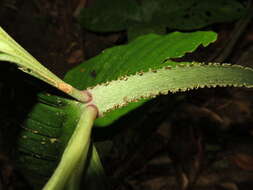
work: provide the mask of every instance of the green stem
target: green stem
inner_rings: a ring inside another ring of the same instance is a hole
[[[84,92],[77,89],[62,80],[57,76],[45,67],[28,52],[22,47],[10,36],[0,27],[0,61],[6,61],[14,63],[18,65],[19,69],[51,85],[62,91],[67,94],[82,102],[86,102],[90,101],[91,98],[89,94],[84,91]]]
[[[85,155],[82,155],[80,161],[79,159],[79,164],[77,168],[75,170],[71,176],[71,177],[66,185],[66,186],[65,190],[79,190],[80,188],[80,184],[85,164],[85,161],[87,161],[87,153]],[[87,151],[88,153],[89,147]]]
[[[102,190],[106,190],[107,188],[107,180],[108,180],[105,175],[104,169],[100,160],[98,153],[94,144],[90,147],[92,148],[89,163],[87,160],[88,167],[87,165],[87,169],[84,174],[85,174],[84,182],[85,186],[86,189],[97,190],[97,189]]]
[[[81,102],[86,103],[90,101],[91,101],[91,95],[86,91],[82,91],[77,89],[72,86],[73,88],[71,93],[68,94],[77,100]],[[66,91],[65,93],[67,93]]]
[[[73,174],[71,178],[68,183],[67,188],[66,186],[65,190],[79,190],[80,188],[80,184],[81,180],[84,180],[83,184],[85,184],[85,188],[88,189],[94,189],[105,190],[106,188],[106,179],[103,166],[102,165],[97,151],[95,145],[91,143],[89,153],[90,153],[89,160],[86,159],[86,162],[80,160],[80,164]],[[84,159],[84,157],[81,158]]]
[[[97,115],[97,109],[93,106],[88,106],[86,107],[85,107],[83,112],[80,117],[80,119],[74,132],[68,143],[68,144],[63,154],[60,162],[58,166],[52,176],[44,187],[43,190],[62,190],[67,184],[70,179],[71,179],[72,175],[79,166],[80,165],[84,165],[80,163],[80,161],[85,162],[89,147],[90,143],[90,136],[93,123]]]

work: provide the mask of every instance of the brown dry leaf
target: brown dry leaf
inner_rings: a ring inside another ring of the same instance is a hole
[[[78,50],[73,51],[70,55],[67,60],[67,63],[72,64],[79,63],[84,60],[84,58],[83,51],[80,49],[76,49]]]
[[[251,171],[253,171],[253,156],[245,153],[238,153],[234,155],[231,158],[232,161],[240,168],[244,170]]]

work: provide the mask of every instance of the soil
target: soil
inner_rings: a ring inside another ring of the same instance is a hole
[[[174,190],[253,190],[253,105],[252,90],[247,89],[217,88],[215,89],[206,89],[173,95],[160,97],[148,103],[143,107],[124,117],[115,123],[110,128],[94,130],[94,140],[97,144],[99,151],[109,149],[101,157],[108,177],[109,189],[116,190],[162,190],[167,189]],[[84,61],[100,53],[103,49],[127,42],[125,31],[115,33],[101,34],[90,32],[80,27],[75,16],[80,7],[89,5],[93,1],[72,0],[74,1],[46,0],[29,1],[21,0],[1,0],[0,5],[0,22],[2,27],[29,52],[57,75],[62,78],[67,71]],[[1,68],[0,82],[1,98],[5,100],[1,105],[1,114],[0,118],[2,126],[0,132],[0,189],[12,190],[19,189],[31,189],[29,184],[16,168],[13,156],[15,138],[19,130],[11,126],[13,118],[19,117],[13,108],[17,103],[22,102],[22,97],[29,96],[24,89],[31,88],[31,84],[22,84],[29,82],[30,78],[22,79],[24,75],[11,66],[3,64]],[[215,61],[227,44],[233,38],[233,31],[236,27],[236,23],[214,25],[210,28],[216,31],[219,35],[218,41],[207,48],[199,48],[196,53],[185,56],[184,60]],[[251,21],[238,40],[230,55],[224,61],[253,67],[253,25]]]

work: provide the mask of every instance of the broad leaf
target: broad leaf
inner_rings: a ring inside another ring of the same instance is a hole
[[[143,26],[164,27],[168,27],[173,29],[188,30],[196,29],[207,26],[214,23],[227,22],[240,18],[245,13],[245,9],[242,4],[235,0],[201,0],[203,1],[195,0],[143,0],[139,6],[135,0],[96,0],[92,6],[83,10],[80,17],[80,22],[86,29],[101,32],[108,32],[124,30],[131,28],[137,27],[139,32],[142,25]],[[144,32],[146,32],[146,28],[144,27]],[[131,34],[130,36],[135,36],[135,34]],[[130,32],[137,31],[135,30],[131,30]]]
[[[49,94],[39,94],[38,99],[38,103],[32,107],[24,122],[20,124],[21,129],[17,143],[17,151],[20,153],[16,159],[16,164],[19,169],[28,182],[31,184],[34,189],[42,189],[43,186],[55,169],[64,150],[77,124],[82,112],[82,103],[56,96],[53,96]]]
[[[141,19],[141,14],[136,0],[110,0],[112,1],[104,0],[96,0],[91,8],[86,8],[86,9],[82,11],[81,18],[79,19],[82,25],[87,27],[89,30],[98,31],[118,31],[123,30],[131,24],[139,22]]]
[[[162,34],[166,34],[166,27],[161,26],[157,25],[147,24],[140,24],[138,25],[129,27],[127,33],[128,37],[128,41],[131,41],[136,38],[142,35],[149,34],[149,33]]]
[[[32,108],[24,122],[20,126],[21,128],[20,135],[17,142],[18,145],[17,150],[19,153],[16,159],[16,164],[19,170],[34,189],[42,189],[42,188],[54,171],[65,148],[75,130],[82,113],[84,104],[79,102],[48,94],[42,93],[38,95],[38,103]],[[89,182],[89,186],[93,186],[96,180],[103,181],[105,177],[104,176],[103,168],[101,164],[96,150],[94,145],[91,146],[92,153],[88,157],[88,161],[85,165],[86,171],[85,176]],[[82,137],[81,140],[75,148],[76,149],[80,148],[88,140]],[[86,128],[85,134],[88,134],[88,128]],[[102,189],[102,184],[96,184]],[[78,168],[80,168],[80,160],[78,163]],[[83,124],[81,129],[85,129]],[[60,178],[61,182],[62,178]]]
[[[214,32],[203,32],[185,33],[176,32],[166,35],[161,35],[151,34],[140,37],[127,45],[118,46],[106,50],[98,56],[91,59],[74,68],[67,73],[64,80],[79,89],[85,89],[91,86],[108,81],[115,80],[122,76],[130,75],[142,71],[147,71],[150,69],[157,69],[167,65],[166,59],[182,57],[185,53],[194,51],[199,45],[207,46],[211,42],[215,41],[217,36]],[[116,112],[100,121],[98,124],[102,126],[108,125],[121,116],[140,105],[141,103],[133,104]]]
[[[142,8],[143,18],[146,19],[145,22],[151,23],[154,25],[166,26],[173,29],[187,30],[198,29],[209,25],[214,23],[229,22],[239,18],[245,13],[245,8],[236,0],[200,0],[202,1],[196,0],[160,0],[156,1],[144,0]]]

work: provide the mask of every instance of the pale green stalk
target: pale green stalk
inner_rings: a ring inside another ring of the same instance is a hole
[[[74,132],[69,141],[65,150],[63,154],[60,162],[58,166],[54,172],[52,176],[44,187],[43,190],[60,190],[64,189],[74,173],[79,166],[83,168],[83,164],[86,160],[87,154],[89,149],[90,141],[90,136],[93,123],[97,115],[97,109],[93,106],[88,106],[83,108],[84,110],[82,114]],[[77,172],[79,173],[79,169]],[[82,163],[79,162],[84,162]]]
[[[50,71],[45,67],[28,52],[23,48],[10,36],[0,27],[0,61],[6,61],[14,63],[18,65],[19,69],[37,78],[42,80],[47,83],[53,86],[76,99],[82,102],[86,102],[90,101],[90,97],[88,93],[79,90],[67,83],[62,80],[53,73]]]
[[[107,179],[105,175],[104,169],[101,162],[97,151],[95,145],[92,146],[91,156],[89,162],[86,164],[88,164],[87,169],[85,172],[85,181],[84,179],[85,188],[91,190],[103,190],[107,189]]]
[[[80,163],[73,174],[66,187],[65,190],[78,190],[80,189],[81,179],[83,179],[84,180],[85,188],[90,189],[96,189],[103,190],[106,188],[105,177],[104,169],[101,163],[98,153],[94,144],[90,144],[89,153],[90,151],[89,161],[88,159],[87,161],[86,156],[82,156],[82,160],[80,160]],[[86,163],[85,160],[85,158],[86,159]],[[85,172],[84,170],[85,167]]]
[[[87,158],[87,154],[88,153],[82,155],[80,161],[79,159],[79,163],[71,177],[66,186],[65,190],[79,190],[80,188],[80,184],[82,176],[82,172],[83,173]],[[87,152],[88,152],[89,148],[88,148]]]

